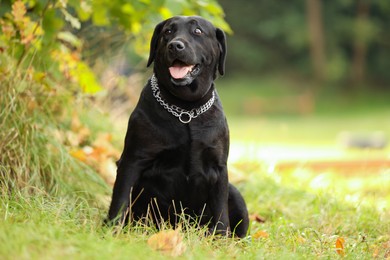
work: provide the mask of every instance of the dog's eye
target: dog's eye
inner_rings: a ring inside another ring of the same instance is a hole
[[[164,33],[167,35],[168,35],[172,34],[172,30],[170,29],[166,29]]]
[[[203,32],[200,28],[196,28],[194,31],[194,33],[198,35],[202,35],[203,33]]]

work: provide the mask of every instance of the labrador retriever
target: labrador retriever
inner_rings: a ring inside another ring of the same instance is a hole
[[[154,62],[154,74],[143,89],[138,103],[129,120],[124,145],[124,149],[118,164],[117,175],[113,190],[112,200],[106,222],[111,225],[127,223],[131,221],[150,220],[159,227],[164,220],[176,227],[180,214],[202,225],[208,225],[210,232],[241,237],[246,235],[249,223],[246,205],[239,191],[228,182],[227,163],[229,144],[229,130],[220,100],[213,83],[217,76],[217,72],[223,76],[226,53],[226,41],[224,32],[203,18],[194,16],[189,17],[177,16],[159,23],[155,28],[151,41],[148,67]]]

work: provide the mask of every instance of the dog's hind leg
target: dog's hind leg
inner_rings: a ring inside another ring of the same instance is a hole
[[[249,220],[247,208],[244,200],[242,196],[238,190],[233,185],[229,183],[229,196],[228,201],[229,213],[230,227],[235,236],[237,236],[241,238],[246,236],[248,230],[249,224]]]

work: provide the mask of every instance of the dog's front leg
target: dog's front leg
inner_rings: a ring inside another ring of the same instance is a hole
[[[106,220],[106,224],[111,225],[123,224],[126,218],[127,213],[130,206],[130,193],[132,189],[136,183],[139,177],[140,173],[140,169],[139,165],[130,164],[122,160],[118,167],[116,179],[113,190],[112,200],[111,203],[107,219]]]
[[[228,184],[228,179],[227,170],[225,166],[219,174],[220,174],[214,190],[211,193],[211,198],[209,204],[210,208],[212,212],[212,226],[210,227],[210,231],[222,235],[230,235],[230,228],[228,210],[228,191],[229,193]]]

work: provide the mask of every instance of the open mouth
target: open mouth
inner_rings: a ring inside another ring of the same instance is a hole
[[[198,64],[194,65],[190,65],[183,62],[179,60],[175,60],[172,65],[169,69],[171,76],[174,80],[180,80],[184,79],[193,78],[197,76],[197,75],[200,71],[200,65]]]

